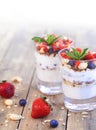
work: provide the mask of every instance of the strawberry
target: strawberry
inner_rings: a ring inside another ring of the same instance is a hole
[[[74,67],[77,68],[78,68],[78,67],[81,62],[78,60],[76,62],[75,60],[75,64]]]
[[[93,55],[90,51],[84,58],[84,60],[88,60],[96,58],[94,56],[94,53]]]
[[[68,39],[64,40],[66,45],[67,43],[68,45],[72,43],[72,40],[71,40],[67,38]]]
[[[76,48],[77,51],[81,53],[82,51],[82,49],[80,48]]]
[[[55,51],[59,50],[59,45],[55,43],[53,43],[52,46],[53,50]]]
[[[94,58],[96,58],[96,53],[93,53]]]
[[[46,42],[42,42],[38,45],[37,46],[37,50],[40,50],[42,47],[45,53],[46,52],[48,51],[47,43]]]
[[[11,98],[14,94],[15,89],[14,85],[6,81],[4,81],[0,83],[0,95],[5,98]]]
[[[47,102],[46,99],[48,98],[44,97],[42,98],[38,98],[33,101],[32,108],[31,117],[34,118],[41,118],[47,116],[49,113],[50,115],[51,107]]]
[[[71,59],[65,52],[61,52],[60,54],[63,58],[70,59]]]

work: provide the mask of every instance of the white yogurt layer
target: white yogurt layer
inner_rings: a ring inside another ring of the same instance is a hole
[[[96,85],[93,85],[93,84],[88,87],[83,87],[83,86],[79,88],[80,87],[76,87],[68,86],[63,83],[63,87],[62,85],[64,93],[64,94],[67,98],[68,97],[72,99],[82,99],[80,100],[84,99],[88,99],[96,96]]]
[[[58,56],[53,57],[41,54],[40,55],[37,51],[35,54],[37,65],[37,76],[39,79],[40,80],[46,82],[61,82],[61,79],[59,65],[59,60]]]
[[[90,69],[92,70],[88,69],[83,71],[78,72],[71,69],[67,67],[61,67],[61,71],[63,76],[65,80],[72,82],[74,81],[79,82],[85,82],[89,81],[90,82],[94,80],[96,80],[96,69],[92,69],[94,70]]]
[[[96,69],[90,70],[89,69],[79,72],[73,70],[67,67],[60,67],[62,68],[61,71],[63,75],[64,80],[65,80],[70,83],[66,84],[66,81],[65,84],[63,80],[63,89],[65,96],[73,99],[88,99],[93,97],[96,96]],[[79,85],[74,86],[75,82],[80,83],[82,82],[82,84],[77,84]],[[90,82],[90,84],[89,84],[85,82]]]

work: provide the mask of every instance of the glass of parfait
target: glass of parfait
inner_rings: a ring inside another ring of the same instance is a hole
[[[80,111],[84,111],[84,110],[88,111],[92,110],[96,108],[96,52],[90,51],[89,52],[88,48],[83,49],[79,48],[73,48],[69,50],[68,49],[64,49],[59,52],[60,63],[60,67],[62,78],[62,85],[64,96],[64,101],[65,107],[71,111],[77,112]]]
[[[55,34],[47,34],[43,37],[38,37],[36,36],[31,39],[36,43],[35,55],[36,61],[36,66],[37,82],[37,86],[40,91],[45,94],[52,95],[53,95],[57,94],[62,93],[61,80],[60,70],[59,66],[60,62],[59,63],[58,53],[61,49],[66,48],[70,48],[70,46],[71,46],[73,42],[69,38],[65,37],[64,38],[60,36],[56,36]]]

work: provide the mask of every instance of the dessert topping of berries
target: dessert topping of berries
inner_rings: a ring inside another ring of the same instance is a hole
[[[72,48],[72,51],[68,51],[66,52],[67,56],[68,56],[74,60],[83,60],[85,56],[86,56],[88,52],[88,48],[86,48],[82,50],[81,51],[79,47],[79,49]]]
[[[53,53],[57,54],[59,50],[60,52],[60,50],[65,48],[69,48],[69,47],[72,43],[72,41],[71,40],[67,38],[65,39],[60,36],[56,36],[55,34],[50,34],[44,37],[38,37],[36,36],[31,39],[37,43],[36,46],[37,51],[41,54],[48,54],[49,55]]]

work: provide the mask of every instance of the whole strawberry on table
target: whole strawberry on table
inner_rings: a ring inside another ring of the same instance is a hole
[[[15,90],[15,88],[13,84],[8,82],[5,80],[1,82],[0,85],[0,96],[6,98],[12,98],[10,97],[14,96]]]
[[[39,98],[38,98],[33,101],[32,108],[31,117],[34,118],[41,118],[49,115],[52,109],[51,105],[49,104],[49,100],[45,97],[41,97]]]

